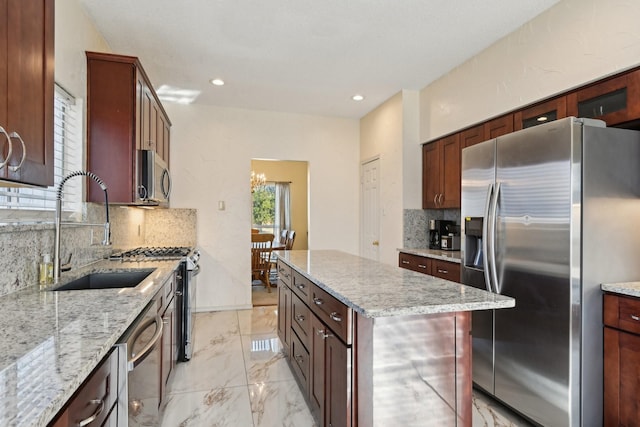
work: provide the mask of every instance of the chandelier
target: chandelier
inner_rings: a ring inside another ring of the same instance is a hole
[[[253,193],[257,188],[265,185],[266,179],[265,174],[261,173],[257,174],[253,171],[251,173],[250,185],[251,183],[251,193]]]

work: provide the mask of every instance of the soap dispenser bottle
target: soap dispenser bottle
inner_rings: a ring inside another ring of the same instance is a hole
[[[40,285],[51,284],[53,280],[53,265],[50,254],[44,254],[41,262],[39,266],[39,281]]]

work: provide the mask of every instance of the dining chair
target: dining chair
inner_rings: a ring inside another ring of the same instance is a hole
[[[268,292],[271,292],[271,286],[269,276],[271,265],[270,258],[271,260],[272,244],[275,235],[268,233],[252,233],[251,237],[252,245],[251,249],[252,269],[252,281],[254,277],[264,283],[268,290]]]
[[[292,250],[295,239],[296,234],[294,230],[289,230],[288,233],[286,241],[285,250]]]
[[[253,228],[251,228],[251,232],[252,234],[256,234],[259,233],[259,229]]]

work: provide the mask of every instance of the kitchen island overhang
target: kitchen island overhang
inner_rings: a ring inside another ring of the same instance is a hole
[[[279,268],[291,269],[291,278],[279,281],[279,334],[285,342],[288,325],[292,325],[288,338],[294,345],[283,344],[294,373],[320,425],[371,426],[401,425],[408,426],[471,426],[471,311],[515,307],[515,300],[510,298],[337,251],[288,251],[279,253]],[[312,324],[307,338],[300,311],[299,306],[307,308]],[[346,312],[335,312],[336,303],[344,305]],[[330,365],[332,356],[338,364]],[[341,321],[331,323],[334,317]],[[342,375],[346,381],[338,381]],[[292,304],[293,310],[285,304]]]

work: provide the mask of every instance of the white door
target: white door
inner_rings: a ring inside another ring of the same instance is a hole
[[[362,199],[361,218],[362,229],[361,240],[361,256],[378,261],[379,259],[379,213],[380,209],[379,204],[379,169],[380,159],[376,159],[363,163],[361,167],[361,195]]]

